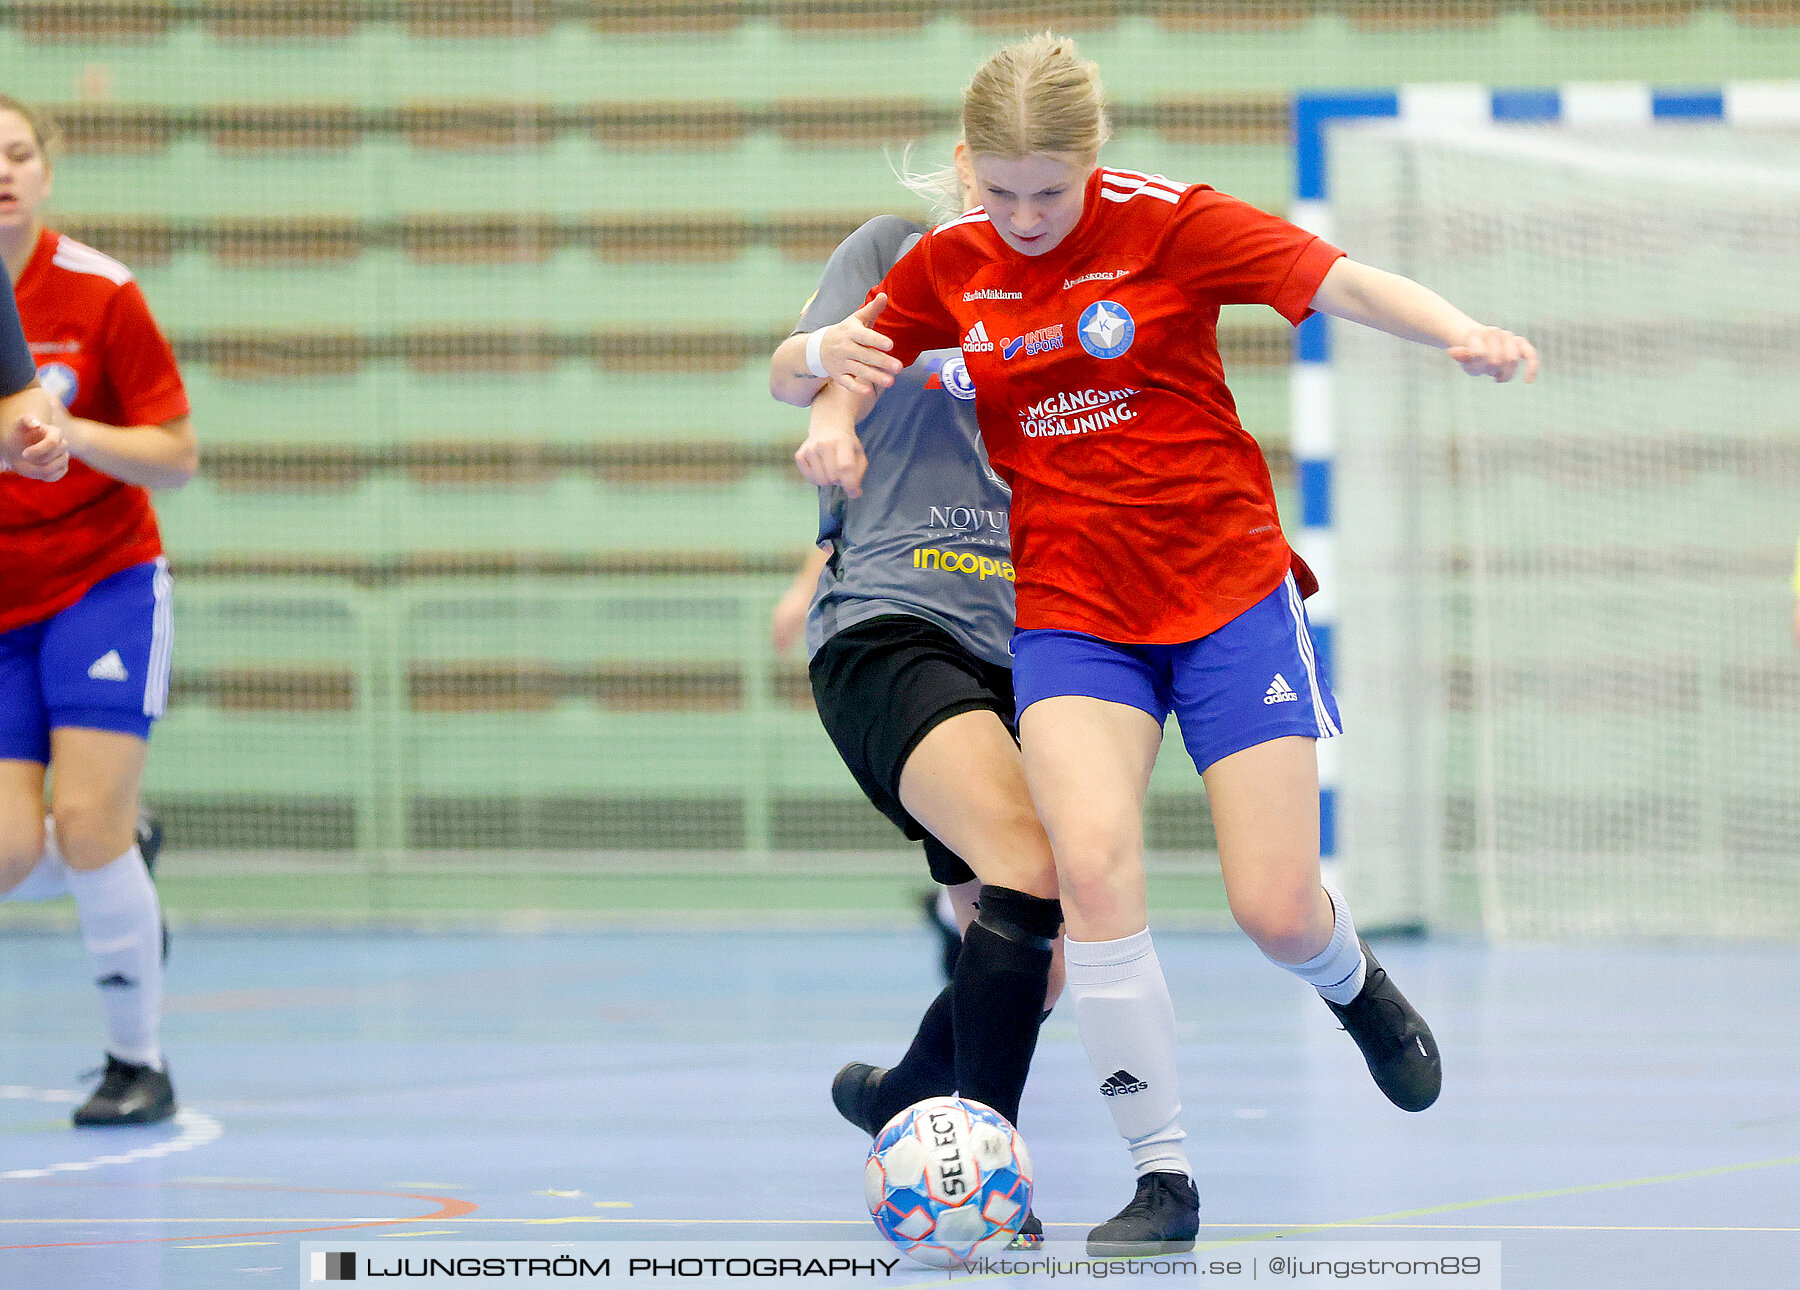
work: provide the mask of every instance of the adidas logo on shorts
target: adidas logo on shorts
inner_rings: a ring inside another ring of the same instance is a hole
[[[1282,675],[1277,673],[1264,695],[1263,702],[1267,705],[1289,702],[1297,702],[1300,698]]]
[[[1119,1069],[1101,1083],[1100,1090],[1104,1096],[1113,1097],[1132,1094],[1146,1090],[1148,1086],[1147,1081],[1143,1081],[1124,1069]]]
[[[87,671],[87,675],[90,679],[113,681],[125,681],[130,678],[117,650],[109,650],[106,654],[96,660]]]
[[[990,352],[995,348],[986,331],[984,322],[978,321],[961,339],[960,346],[964,353],[979,352]]]

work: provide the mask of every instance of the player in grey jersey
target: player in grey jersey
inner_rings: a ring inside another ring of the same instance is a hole
[[[844,1117],[871,1134],[912,1102],[952,1092],[989,1104],[1014,1121],[1041,1020],[1061,983],[1052,952],[1062,924],[1052,852],[1030,799],[1015,738],[1009,650],[1014,613],[1007,519],[1009,491],[987,464],[974,414],[973,391],[959,350],[930,351],[904,370],[880,352],[887,343],[870,329],[881,301],[859,309],[865,296],[926,231],[910,221],[884,215],[866,223],[835,250],[796,330],[772,359],[771,393],[786,402],[805,407],[825,382],[828,369],[884,389],[859,431],[869,457],[888,461],[858,497],[836,488],[820,489],[819,555],[804,568],[777,613],[776,636],[795,636],[802,603],[812,683],[821,720],[865,794],[909,837],[923,841],[931,874],[956,900],[966,936],[950,983],[931,1005],[906,1056],[890,1070],[852,1062],[833,1079],[833,1100]]]

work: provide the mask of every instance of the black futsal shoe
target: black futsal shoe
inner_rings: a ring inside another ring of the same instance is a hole
[[[1198,1231],[1199,1198],[1191,1178],[1179,1172],[1159,1171],[1140,1176],[1134,1198],[1112,1219],[1090,1231],[1087,1241],[1087,1253],[1094,1257],[1136,1257],[1192,1251]]]
[[[135,827],[135,840],[149,874],[154,882],[156,865],[164,840],[164,828],[160,820],[146,807],[140,807]],[[166,963],[169,957],[170,935],[168,924],[165,917],[161,922],[161,960]]]
[[[98,1089],[72,1116],[77,1127],[99,1127],[154,1124],[170,1119],[178,1109],[168,1072],[124,1061],[109,1053],[102,1081]]]
[[[1044,1231],[1042,1223],[1033,1211],[1028,1210],[1019,1230],[1006,1248],[1011,1251],[1034,1251],[1042,1249],[1044,1242]]]
[[[853,1062],[844,1066],[832,1080],[831,1093],[834,1105],[843,1118],[872,1137],[878,1134],[883,1125],[874,1118],[873,1104],[881,1082],[888,1070],[859,1062]]]
[[[1429,1026],[1398,989],[1366,944],[1360,943],[1366,966],[1366,980],[1360,992],[1349,1004],[1341,1005],[1325,1001],[1361,1050],[1377,1086],[1397,1107],[1414,1113],[1432,1106],[1441,1092],[1442,1076],[1440,1054]]]

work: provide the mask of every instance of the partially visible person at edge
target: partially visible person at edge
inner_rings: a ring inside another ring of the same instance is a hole
[[[1345,897],[1320,876],[1316,740],[1339,733],[1337,704],[1316,667],[1302,600],[1317,584],[1283,537],[1266,461],[1237,418],[1215,335],[1222,304],[1265,303],[1296,325],[1314,310],[1443,349],[1472,376],[1533,376],[1537,355],[1522,337],[1476,321],[1414,281],[1357,263],[1312,234],[1207,187],[1098,164],[1109,131],[1097,69],[1065,38],[1048,33],[1001,49],[979,69],[962,98],[962,132],[983,207],[931,231],[875,289],[860,318],[881,335],[826,366],[838,378],[814,399],[809,438],[795,456],[807,479],[855,497],[875,470],[855,432],[872,394],[855,390],[859,368],[883,384],[925,350],[961,343],[990,460],[1013,489],[1011,532],[1019,610],[1013,668],[1027,782],[1052,844],[1067,923],[1067,990],[1095,1075],[1139,1176],[1133,1200],[1088,1236],[1094,1255],[1189,1250],[1198,1230],[1198,1196],[1180,1122],[1173,1007],[1147,926],[1141,812],[1167,715],[1174,710],[1211,805],[1225,887],[1234,918],[1269,959],[1314,987],[1358,1045],[1379,1088],[1398,1107],[1421,1111],[1439,1097],[1442,1068],[1432,1033],[1357,934]]]
[[[54,424],[48,397],[37,380],[36,367],[23,333],[9,280],[0,297],[0,473],[13,472],[25,478],[54,483],[67,471],[68,448]]]
[[[864,794],[909,838],[922,841],[931,877],[949,892],[965,935],[947,986],[930,1006],[907,1053],[891,1070],[853,1061],[833,1079],[833,1101],[845,1118],[868,1134],[923,1097],[955,1094],[988,1104],[1015,1123],[1041,1021],[1060,992],[1059,911],[1052,850],[1031,805],[1015,737],[1008,642],[1015,613],[1007,535],[1008,490],[984,462],[964,360],[953,347],[920,354],[875,402],[862,428],[871,458],[885,465],[880,482],[854,500],[838,487],[821,487],[817,547],[774,612],[778,646],[805,632],[814,696],[823,724]],[[850,352],[877,339],[851,311],[927,230],[920,224],[885,215],[863,225],[835,250],[793,334],[771,358],[771,393],[784,402],[807,407],[824,382],[824,364],[854,370]],[[951,214],[972,206],[967,165],[927,185]],[[1040,1243],[1043,1226],[1029,1214],[1017,1244]]]
[[[169,575],[147,489],[180,487],[196,472],[197,452],[188,401],[170,348],[125,265],[44,225],[42,210],[52,191],[54,130],[42,116],[16,100],[0,96],[0,248],[45,401],[40,443],[53,437],[68,449],[67,473],[51,481],[0,476],[0,900],[34,901],[72,895],[108,1025],[107,1059],[99,1088],[73,1114],[81,1127],[155,1123],[175,1115],[176,1100],[160,1044],[165,931],[150,871],[160,832],[140,823],[140,792],[151,728],[167,700],[172,625]],[[51,786],[49,818],[44,815],[46,776]]]
[[[1797,549],[1795,570],[1792,585],[1795,596],[1794,633],[1796,644],[1800,646],[1800,549]]]

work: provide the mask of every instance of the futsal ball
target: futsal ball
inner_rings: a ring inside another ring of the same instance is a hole
[[[977,1256],[1005,1248],[1022,1225],[1031,1205],[1032,1167],[1023,1139],[1004,1117],[983,1103],[952,1097],[938,1097],[919,1102],[894,1117],[876,1137],[865,1166],[865,1197],[876,1226],[898,1249],[919,1262],[937,1268],[961,1267]]]

